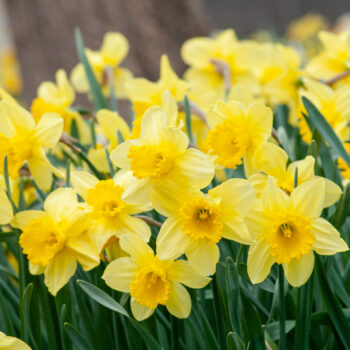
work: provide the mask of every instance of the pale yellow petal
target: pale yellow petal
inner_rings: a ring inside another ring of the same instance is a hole
[[[101,53],[105,64],[112,66],[118,65],[126,56],[129,50],[129,45],[127,40],[124,35],[118,32],[107,32],[104,37],[101,49]]]
[[[119,219],[118,232],[120,232],[120,234],[124,234],[136,235],[138,236],[146,242],[148,242],[150,238],[151,234],[151,231],[149,227],[146,223],[146,222],[139,218],[128,215],[121,215]]]
[[[307,282],[313,270],[314,264],[314,254],[312,251],[308,254],[303,256],[299,259],[292,259],[290,263],[287,264],[283,264],[284,273],[290,285],[294,287],[299,287]]]
[[[89,190],[90,189],[96,186],[96,185],[99,181],[96,177],[89,173],[84,171],[73,171],[71,174],[71,182],[74,189],[82,198],[86,198],[86,196]]]
[[[251,244],[253,241],[252,235],[251,235],[243,218],[237,215],[233,215],[229,218],[225,219],[224,224],[224,226],[222,232],[222,237],[231,240],[238,242],[242,244]]]
[[[338,201],[342,193],[342,191],[340,187],[337,184],[330,180],[326,178],[324,178],[325,184],[325,192],[324,207],[329,207]]]
[[[25,343],[21,340],[21,339],[10,336],[6,336],[4,333],[0,332],[0,349],[3,350],[31,350],[31,348]]]
[[[89,91],[89,85],[86,77],[85,70],[82,64],[78,63],[73,69],[70,75],[70,79],[71,79],[73,85],[77,92],[82,93],[84,93]]]
[[[127,156],[129,152],[129,150],[131,146],[135,146],[139,144],[139,140],[129,140],[120,144],[111,152],[110,157],[111,160],[114,165],[120,168],[128,170],[130,166],[129,160]]]
[[[219,247],[215,244],[208,244],[204,242],[200,242],[195,246],[186,251],[186,255],[187,259],[192,267],[201,274],[206,276],[214,274],[216,270],[216,265],[219,260],[220,254]]]
[[[264,190],[261,196],[261,200],[263,204],[264,210],[271,214],[275,214],[276,210],[287,209],[289,205],[290,201],[289,196],[282,190],[277,186],[277,182],[275,178],[269,176]]]
[[[29,169],[38,187],[46,191],[50,189],[52,181],[52,169],[51,165],[45,155],[41,154],[34,154],[27,160]]]
[[[143,259],[143,257],[153,257],[154,253],[150,246],[141,238],[137,235],[123,235],[120,239],[120,245],[122,249],[126,252],[131,255],[131,257],[136,259],[137,260]]]
[[[153,314],[154,310],[140,304],[133,298],[131,298],[130,307],[131,305],[131,310],[133,315],[137,321],[142,321],[148,318]]]
[[[332,255],[338,252],[346,251],[349,249],[347,244],[340,236],[340,234],[333,225],[332,225],[326,220],[322,218],[317,218],[312,220],[311,227],[312,231],[315,236],[315,240],[312,247],[318,254],[325,255]]]
[[[169,298],[166,304],[167,310],[173,315],[178,318],[187,318],[191,311],[191,299],[189,294],[185,287],[179,283],[175,282],[171,284]]]
[[[164,110],[161,107],[155,106],[148,109],[145,113],[142,119],[141,128],[141,137],[148,140],[150,142],[156,144],[161,140],[163,128],[167,126],[167,117]]]
[[[129,293],[130,291],[130,284],[134,278],[138,270],[138,266],[131,258],[127,257],[123,257],[115,260],[108,265],[105,270],[102,277],[105,281],[108,286],[114,289],[122,292]]]
[[[191,288],[202,288],[206,286],[211,280],[211,279],[202,275],[197,272],[193,268],[188,261],[182,260],[178,260],[173,263],[168,271],[168,276],[169,280],[181,283]]]
[[[13,211],[12,206],[10,202],[4,189],[0,187],[0,225],[4,225],[9,223],[13,218]]]
[[[250,106],[248,110],[248,114],[254,121],[265,135],[266,138],[270,136],[272,129],[273,114],[271,108],[267,107],[265,104],[259,103],[255,103]]]
[[[55,219],[60,219],[65,218],[70,215],[72,211],[76,209],[77,202],[77,198],[76,194],[74,190],[70,188],[59,188],[50,193],[46,199],[44,203],[44,209],[47,214],[51,217]]]
[[[11,226],[18,228],[22,228],[26,226],[32,221],[38,218],[45,217],[48,215],[44,211],[38,210],[26,210],[17,213],[14,218],[11,222]]]
[[[291,197],[291,206],[301,214],[307,217],[312,218],[319,217],[324,207],[325,189],[325,182],[323,178],[317,178],[306,182],[300,185],[292,192]]]
[[[157,254],[160,259],[165,260],[170,260],[178,258],[181,255],[188,249],[191,243],[191,239],[186,235],[182,232],[180,219],[175,216],[171,216],[163,223],[161,228],[157,237]]]
[[[274,264],[274,260],[270,252],[270,247],[265,240],[261,239],[250,246],[248,253],[247,265],[247,269],[248,275],[252,283],[255,284],[259,283],[265,280],[269,274],[272,266]]]
[[[291,178],[294,179],[296,170],[297,167],[298,169],[298,184],[305,182],[314,178],[314,167],[315,161],[313,157],[312,156],[308,156],[304,159],[299,161],[294,162],[289,165],[287,170]]]
[[[76,270],[77,263],[75,258],[70,252],[66,250],[62,250],[61,252],[57,253],[53,259],[50,263],[46,268],[44,273],[45,275],[45,285],[47,286],[50,293],[55,296],[60,289],[65,285],[74,274]]]
[[[174,127],[178,126],[177,125],[178,109],[177,104],[175,100],[171,94],[169,90],[165,90],[162,95],[162,106],[164,109],[166,113],[168,121],[168,125]]]
[[[58,114],[54,113],[45,113],[38,122],[35,133],[36,141],[41,145],[45,147],[52,148],[56,145],[60,138],[62,133],[63,127],[63,121],[62,117]]]
[[[39,275],[44,273],[45,269],[45,267],[38,265],[32,264],[29,260],[28,265],[28,267],[31,274],[34,275]]]

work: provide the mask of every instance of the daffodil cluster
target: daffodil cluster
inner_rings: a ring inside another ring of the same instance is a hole
[[[182,78],[175,73],[167,56],[160,58],[160,78],[156,82],[134,77],[130,71],[120,66],[129,49],[127,39],[120,33],[107,33],[98,52],[87,49],[79,54],[85,58],[74,67],[70,75],[60,68],[56,74],[56,82],[41,82],[29,112],[3,90],[0,91],[0,222],[4,232],[14,229],[31,275],[44,275],[44,283],[54,297],[77,274],[84,275],[85,271],[99,271],[97,286],[104,282],[112,289],[130,296],[130,308],[136,320],[141,321],[151,316],[162,305],[176,318],[188,318],[193,300],[187,288],[202,289],[215,277],[217,265],[227,257],[247,260],[244,267],[252,284],[258,284],[267,279],[275,263],[282,269],[289,284],[296,288],[306,283],[313,272],[315,255],[331,255],[348,250],[347,236],[334,218],[349,209],[337,204],[350,177],[350,45],[348,32],[337,34],[321,31],[319,37],[323,48],[305,64],[299,51],[292,46],[238,39],[233,30],[228,29],[212,37],[191,38],[182,45],[181,55],[188,67]],[[94,103],[95,109],[74,107],[76,93],[85,93]],[[131,101],[132,121],[117,111],[117,98]]]

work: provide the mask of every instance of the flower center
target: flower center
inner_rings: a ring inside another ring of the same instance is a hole
[[[165,305],[169,298],[170,288],[170,283],[167,278],[167,274],[165,269],[161,265],[157,259],[153,265],[145,267],[138,271],[134,279],[130,284],[130,293],[132,297],[134,297],[139,304],[146,306],[152,309],[156,308],[158,304]]]
[[[144,145],[142,146],[130,146],[129,152],[127,156],[130,160],[131,170],[134,176],[138,178],[143,178],[147,177],[156,178],[167,174],[172,170],[174,158],[168,150],[160,146],[148,145]]]
[[[89,189],[86,197],[86,201],[93,209],[93,215],[98,218],[102,217],[113,218],[117,216],[125,207],[125,202],[121,199],[124,189],[118,185],[116,185],[112,179],[99,181],[94,187]]]
[[[309,219],[298,214],[287,214],[283,216],[277,216],[274,224],[272,225],[268,235],[267,240],[272,250],[272,255],[278,264],[289,263],[293,259],[298,259],[310,252],[315,239],[315,237],[311,230],[311,224]]]
[[[47,266],[56,254],[64,247],[66,240],[66,235],[63,230],[61,222],[55,223],[50,217],[42,217],[32,221],[24,228],[20,237],[20,244],[31,263],[42,266]]]
[[[216,162],[225,167],[235,169],[238,165],[242,163],[242,159],[250,145],[249,135],[244,129],[244,125],[240,124],[234,120],[225,121],[208,132],[207,141],[207,146],[210,153],[217,156]]]
[[[192,239],[197,241],[202,240],[210,244],[214,244],[220,241],[222,232],[223,224],[221,220],[221,210],[218,204],[216,204],[203,197],[199,196],[194,198],[187,202],[181,207],[179,212],[182,219],[182,231]]]

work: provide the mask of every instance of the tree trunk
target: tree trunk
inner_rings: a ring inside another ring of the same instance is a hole
[[[14,37],[18,52],[24,83],[23,99],[29,104],[36,93],[37,88],[42,80],[53,80],[55,71],[59,68],[65,68],[69,73],[77,61],[74,40],[74,28],[80,27],[86,47],[98,49],[101,44],[104,33],[108,31],[120,31],[128,38],[130,45],[130,52],[123,65],[131,69],[136,76],[144,76],[150,79],[158,79],[160,54],[167,53],[175,70],[181,73],[184,67],[180,57],[180,47],[184,40],[194,36],[208,34],[210,27],[202,9],[201,0],[74,0],[7,0],[7,4]]]

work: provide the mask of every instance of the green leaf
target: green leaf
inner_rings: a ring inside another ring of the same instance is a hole
[[[274,341],[277,340],[279,340],[280,336],[280,326],[279,321],[278,321],[270,323],[266,328],[266,331]],[[295,327],[296,323],[296,321],[294,320],[286,320],[285,323],[285,333],[287,334]]]
[[[138,322],[131,318],[128,318],[128,320],[131,324],[138,332],[141,336],[147,346],[149,350],[162,350],[163,348],[158,344],[154,338],[149,332],[149,331],[142,326]]]
[[[238,334],[233,331],[233,332],[228,333],[227,338],[227,349],[230,350],[245,350],[245,346],[243,341],[242,340],[238,335]]]
[[[315,258],[316,268],[320,289],[321,294],[330,318],[334,327],[334,328],[343,344],[346,349],[350,349],[350,328],[346,318],[342,310],[339,302],[330,287],[321,263],[320,258],[316,253]]]
[[[82,280],[77,280],[77,283],[81,289],[93,299],[100,304],[127,317],[129,317],[128,313],[119,303],[106,293],[97,287],[92,284]]]
[[[111,161],[109,152],[107,148],[105,149],[105,153],[109,169],[109,174],[112,179],[114,176],[114,167]]]
[[[320,133],[322,136],[340,157],[343,158],[346,163],[350,166],[350,156],[345,149],[343,144],[336,134],[332,127],[311,101],[306,98],[307,97],[302,97],[303,103],[307,111],[309,117],[312,121],[315,127]]]
[[[192,125],[191,114],[189,102],[187,95],[185,95],[184,100],[184,108],[186,125],[186,129],[189,140],[191,144],[193,144]]]
[[[75,29],[75,41],[78,55],[79,59],[83,66],[85,70],[86,76],[90,87],[90,91],[92,95],[93,103],[95,110],[97,111],[101,109],[107,108],[107,103],[102,91],[101,87],[97,80],[92,68],[85,53],[85,49],[81,33],[79,29]]]
[[[338,204],[334,215],[331,221],[333,225],[334,226],[339,230],[343,225],[349,214],[350,210],[350,183],[347,183],[340,200]]]
[[[76,348],[80,350],[93,350],[89,343],[88,343],[80,332],[73,327],[70,323],[66,322],[65,324],[64,322],[64,329],[66,333]]]
[[[25,289],[23,293],[21,305],[20,320],[21,318],[21,334],[23,337],[24,342],[28,342],[29,338],[30,328],[31,330],[30,323],[31,325],[30,318],[30,308],[31,298],[33,290],[33,283],[29,283]]]

